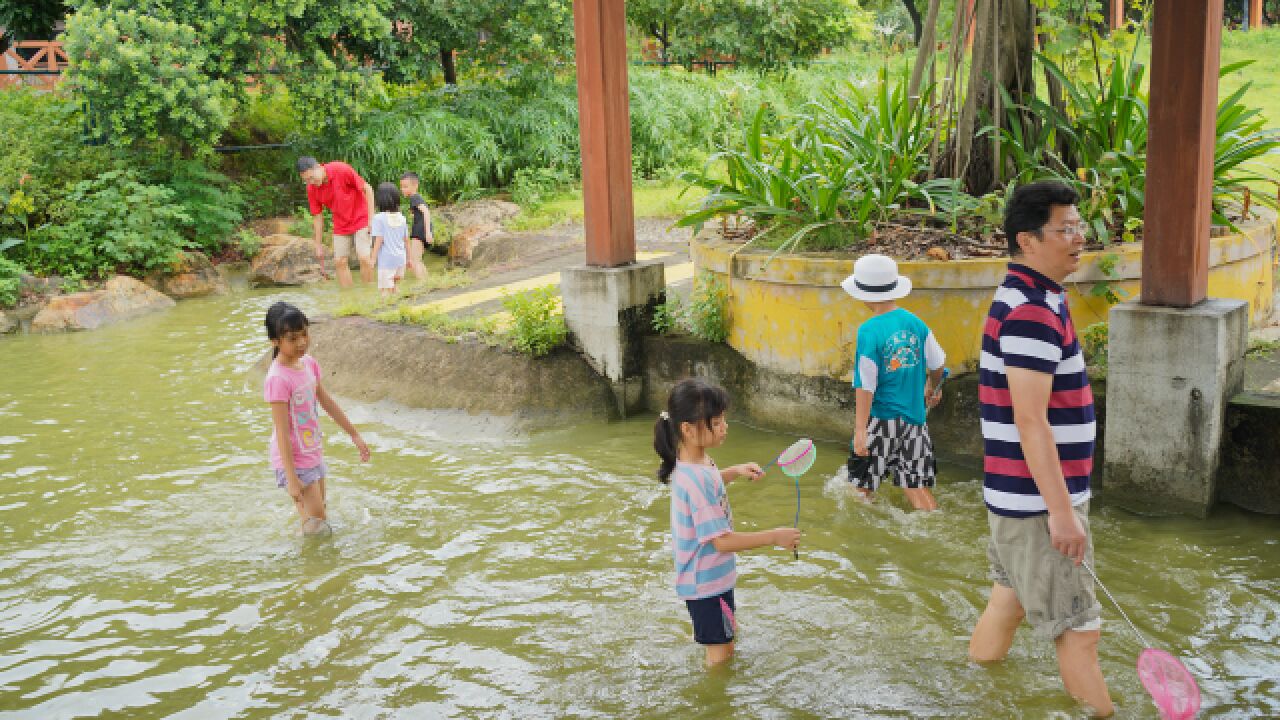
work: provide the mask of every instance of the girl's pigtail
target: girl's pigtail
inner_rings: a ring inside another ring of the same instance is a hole
[[[663,412],[655,422],[654,431],[654,450],[659,455],[661,462],[657,475],[659,480],[664,484],[668,483],[677,461],[678,441],[673,425],[667,412]]]

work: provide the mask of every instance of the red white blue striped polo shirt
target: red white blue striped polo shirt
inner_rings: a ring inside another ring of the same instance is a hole
[[[980,367],[980,396],[984,452],[984,502],[993,513],[1010,517],[1030,517],[1048,511],[1026,462],[1014,418],[1005,368],[1014,367],[1054,375],[1047,411],[1072,505],[1079,505],[1089,499],[1096,427],[1093,398],[1082,354],[1062,287],[1026,266],[1010,262],[1008,275],[996,292],[984,329]]]

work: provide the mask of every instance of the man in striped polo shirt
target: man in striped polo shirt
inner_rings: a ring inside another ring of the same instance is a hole
[[[1095,434],[1093,399],[1083,359],[1061,283],[1078,268],[1086,232],[1077,209],[1078,194],[1064,184],[1046,180],[1018,188],[1007,202],[1004,224],[1011,256],[1007,277],[996,292],[985,326],[980,365],[980,395],[984,444],[984,494],[991,534],[988,550],[994,581],[989,602],[970,639],[970,658],[981,663],[1000,661],[1007,654],[1017,628],[1024,617],[1038,634],[1054,640],[1064,685],[1069,694],[1086,703],[1099,717],[1115,712],[1097,658],[1101,619],[1092,579],[1080,562],[1093,560],[1088,525],[1088,506]]]

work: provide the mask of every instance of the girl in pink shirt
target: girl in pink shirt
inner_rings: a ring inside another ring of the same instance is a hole
[[[273,360],[264,383],[264,398],[271,406],[274,430],[268,447],[278,486],[286,489],[301,517],[303,534],[315,534],[329,531],[326,513],[325,478],[327,471],[323,460],[322,437],[317,409],[317,403],[348,433],[359,451],[362,461],[368,461],[370,452],[360,435],[320,382],[321,373],[318,362],[306,353],[309,346],[308,319],[296,306],[279,301],[269,308],[265,321],[268,337],[273,345]]]

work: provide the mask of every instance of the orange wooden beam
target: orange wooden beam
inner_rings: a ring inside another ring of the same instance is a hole
[[[1250,0],[1249,13],[1249,25],[1250,29],[1258,29],[1262,28],[1264,24],[1263,19],[1263,0]]]
[[[1113,30],[1123,27],[1125,20],[1125,11],[1124,0],[1109,0],[1109,11],[1108,13],[1109,27]]]
[[[586,245],[586,264],[590,266],[613,267],[636,262],[635,244],[626,43],[626,20],[623,0],[574,0],[574,22],[579,104]]]
[[[1224,0],[1162,0],[1155,13],[1152,37],[1148,163],[1142,265],[1141,303],[1149,305],[1189,307],[1206,298],[1219,59]]]

